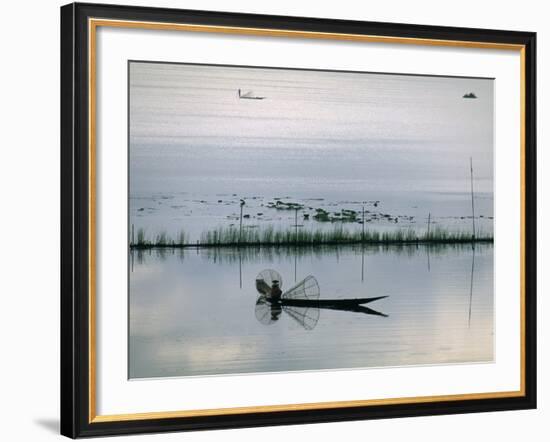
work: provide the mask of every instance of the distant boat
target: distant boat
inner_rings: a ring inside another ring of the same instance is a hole
[[[478,97],[472,92],[470,92],[465,94],[464,93],[463,98],[473,99],[477,99]]]
[[[247,99],[262,100],[266,97],[256,96],[254,95],[253,91],[249,91],[245,93],[242,93],[240,88],[239,90],[238,88],[238,98],[241,99]]]

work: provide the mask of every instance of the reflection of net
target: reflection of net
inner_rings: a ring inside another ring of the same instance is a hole
[[[260,296],[257,301],[255,307],[255,315],[258,321],[264,325],[268,325],[273,323],[277,320],[281,312],[281,307],[273,308],[271,304],[267,300],[264,296]]]
[[[320,311],[316,305],[312,306],[305,306],[285,305],[284,300],[307,300],[314,301],[318,299],[320,295],[320,289],[315,277],[309,276],[284,293],[281,301],[271,301],[271,294],[274,281],[278,281],[280,287],[282,284],[282,278],[280,274],[274,270],[266,269],[259,273],[256,279],[256,288],[261,295],[257,300],[255,308],[255,316],[259,322],[265,325],[271,324],[278,320],[282,311],[286,313],[306,330],[312,330],[316,325],[319,319]]]
[[[299,324],[306,330],[312,330],[316,326],[320,316],[320,309],[316,307],[299,307],[283,306],[283,310]]]
[[[320,294],[320,289],[316,278],[310,275],[290,289],[283,293],[282,298],[285,299],[304,299],[315,300],[319,298]]]
[[[259,296],[256,302],[255,309],[255,315],[257,319],[261,324],[266,325],[272,324],[278,320],[283,310],[287,314],[295,321],[306,330],[312,330],[316,326],[320,316],[320,310],[316,307],[285,306],[278,303],[272,304],[274,303],[269,302],[265,296]]]
[[[260,272],[256,277],[256,281],[262,281],[266,283],[270,288],[273,286],[273,281],[279,281],[279,287],[283,287],[283,277],[277,271],[270,269],[265,269]]]

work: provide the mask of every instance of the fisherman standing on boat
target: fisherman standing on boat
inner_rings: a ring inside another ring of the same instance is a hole
[[[280,289],[279,282],[278,280],[273,280],[271,290],[269,296],[269,301],[274,302],[278,302],[281,300],[282,290]]]

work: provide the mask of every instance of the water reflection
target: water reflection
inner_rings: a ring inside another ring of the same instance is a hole
[[[377,254],[391,253],[393,255],[405,256],[411,258],[416,257],[423,250],[433,258],[450,253],[461,253],[471,249],[471,243],[439,244],[420,244],[413,244],[339,245],[306,246],[296,247],[292,246],[266,247],[253,246],[238,248],[229,247],[177,248],[164,247],[147,249],[130,249],[131,259],[136,259],[138,264],[143,264],[149,258],[165,260],[170,257],[175,256],[184,261],[192,252],[204,259],[220,265],[226,264],[255,262],[260,257],[264,260],[274,261],[280,259],[292,259],[295,265],[300,258],[309,257],[322,258],[333,255],[337,261],[341,253],[352,253],[363,256],[361,265],[364,270],[365,257]],[[478,248],[492,247],[492,244],[477,244]]]
[[[473,242],[472,247],[472,259],[471,263],[470,284],[470,295],[469,300],[468,321],[468,326],[470,329],[471,323],[472,308],[473,290],[474,281],[475,259],[475,245]]]
[[[129,299],[129,369],[131,378],[233,373],[270,372],[299,370],[491,361],[494,356],[493,246],[489,244],[442,246],[349,246],[314,248],[171,249],[133,250],[129,257],[130,284]],[[323,304],[324,301],[377,297],[382,295],[391,296],[369,304]],[[282,302],[269,301],[274,279],[279,281]],[[267,267],[280,271],[269,279],[257,277]],[[263,280],[266,285],[258,287],[257,280]],[[429,251],[430,269],[426,264]],[[312,289],[318,286],[319,296]]]
[[[361,313],[385,317],[389,316],[363,305],[388,297],[384,296],[365,298],[341,299],[320,299],[320,288],[316,278],[311,274],[282,294],[282,276],[274,270],[268,269],[259,273],[255,282],[256,288],[260,296],[256,299],[255,314],[258,321],[266,326],[279,320],[280,315],[284,312],[306,330],[312,330],[317,325],[320,315],[320,309],[336,310]]]

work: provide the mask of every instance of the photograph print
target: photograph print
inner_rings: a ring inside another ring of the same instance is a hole
[[[494,361],[494,322],[493,257],[494,79],[382,73],[128,61],[129,138],[128,253],[129,292],[128,361],[129,379],[394,367],[443,364],[486,363]]]

